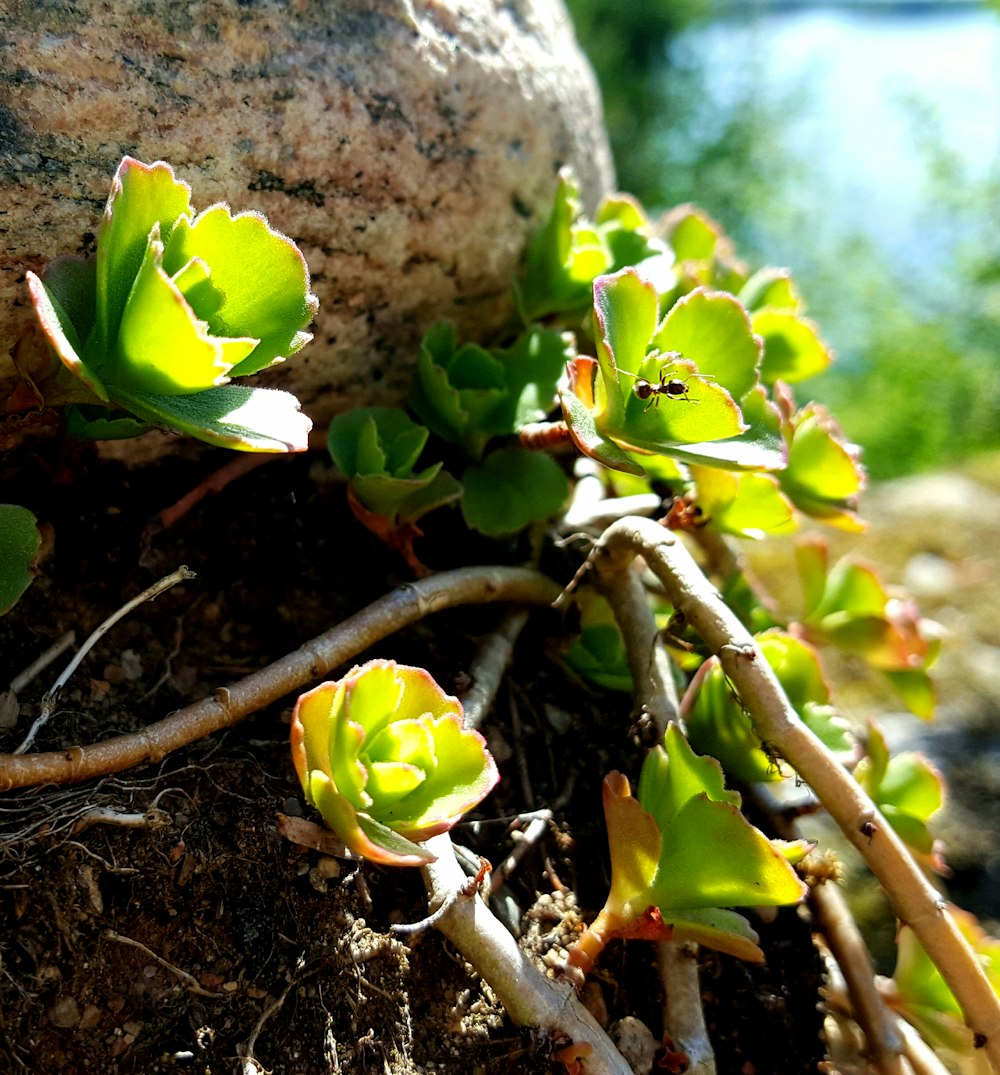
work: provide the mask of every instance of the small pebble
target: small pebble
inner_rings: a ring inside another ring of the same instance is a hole
[[[66,1028],[74,1028],[80,1023],[81,1015],[77,1001],[71,996],[64,995],[57,998],[49,1013],[51,1022],[57,1027]]]

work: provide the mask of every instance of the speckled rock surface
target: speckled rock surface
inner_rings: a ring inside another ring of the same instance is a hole
[[[544,216],[559,166],[574,165],[590,204],[613,184],[596,85],[576,46],[562,0],[339,0],[335,2],[102,2],[98,0],[10,0],[0,7],[0,396],[8,396],[14,375],[11,354],[32,324],[23,275],[62,253],[90,253],[112,175],[122,155],[167,160],[192,187],[197,209],[224,199],[236,210],[258,208],[304,248],[321,306],[310,347],[260,381],[294,390],[318,425],[348,405],[399,398],[422,330],[439,317],[452,317],[467,331],[490,331],[510,314],[509,280],[528,235]]]

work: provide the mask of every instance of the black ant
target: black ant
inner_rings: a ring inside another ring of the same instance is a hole
[[[640,401],[648,401],[644,413],[654,406],[658,407],[661,397],[672,399],[680,399],[693,404],[700,402],[689,396],[688,381],[693,377],[704,379],[712,379],[704,375],[693,373],[684,379],[673,377],[667,380],[666,371],[670,365],[660,368],[658,382],[653,382],[623,370],[618,371],[634,378],[633,393]]]

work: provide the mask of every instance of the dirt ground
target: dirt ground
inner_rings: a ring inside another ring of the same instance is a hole
[[[425,1073],[456,1075],[553,1071],[545,1036],[511,1025],[486,986],[434,930],[396,938],[390,925],[418,920],[428,913],[419,871],[381,868],[308,850],[280,835],[279,815],[315,817],[304,804],[286,745],[291,699],[154,764],[79,786],[9,791],[0,802],[0,1072],[126,1072]],[[121,603],[182,563],[198,576],[139,608],[107,633],[70,681],[34,749],[59,749],[135,730],[274,660],[410,578],[403,563],[353,521],[327,461],[317,455],[269,461],[158,533],[152,519],[231,457],[201,450],[133,472],[83,449],[41,438],[0,463],[2,499],[27,505],[46,525],[52,546],[38,578],[12,613],[0,620],[0,679],[5,684],[70,628],[80,641]],[[557,803],[545,838],[521,861],[503,894],[529,948],[538,955],[571,934],[602,905],[609,881],[599,782],[610,768],[639,772],[627,696],[595,692],[570,679],[556,657],[563,625],[553,612],[533,615],[486,730],[504,777],[474,820],[455,829],[455,841],[498,864],[514,846],[513,815]],[[758,927],[768,962],[761,969],[703,952],[702,981],[707,1015],[722,1075],[815,1072],[823,1057],[820,966],[807,923],[793,909]],[[427,666],[449,692],[460,693],[477,644],[498,622],[496,608],[443,612],[364,653]],[[661,1036],[659,987],[648,946],[638,942],[607,949],[590,990],[590,1005],[609,1023],[633,1014]],[[444,511],[418,549],[435,568],[470,562],[521,562],[527,550],[512,544],[471,541]],[[67,655],[22,690],[17,724],[2,731],[0,749],[10,751],[22,740]],[[577,566],[567,551],[543,562],[544,569],[563,582]]]

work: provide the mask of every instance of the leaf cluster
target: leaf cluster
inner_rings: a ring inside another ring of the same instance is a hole
[[[614,771],[604,780],[603,799],[611,853],[612,880],[607,901],[581,942],[570,951],[569,965],[589,969],[592,948],[615,937],[624,938],[692,940],[750,961],[764,961],[756,934],[745,917],[728,908],[735,906],[777,906],[799,902],[806,890],[791,865],[808,851],[807,843],[779,844],[752,826],[740,811],[740,794],[726,788],[722,768],[714,758],[695,755],[677,724],[670,724],[663,743],[648,753],[640,776],[638,800],[632,796],[627,777]]]
[[[235,215],[222,203],[196,214],[190,204],[190,189],[164,161],[148,165],[127,157],[119,165],[99,228],[96,258],[60,257],[40,276],[27,273],[29,292],[43,333],[68,374],[46,386],[49,405],[71,405],[70,431],[100,438],[133,436],[154,426],[175,429],[213,444],[242,450],[278,452],[304,450],[311,422],[299,412],[297,400],[288,393],[228,384],[231,378],[256,373],[295,353],[312,338],[305,330],[317,310],[317,299],[309,292],[309,273],[299,249],[255,211]]]
[[[421,865],[434,857],[419,842],[451,828],[461,816],[485,797],[500,777],[480,733],[464,727],[461,703],[445,693],[425,670],[375,659],[352,670],[339,681],[325,683],[299,697],[291,717],[291,755],[306,797],[349,849],[360,856],[387,865]]]
[[[568,496],[568,481],[562,468],[550,455],[530,450],[517,441],[517,433],[546,417],[555,405],[556,386],[567,360],[569,342],[563,332],[531,325],[506,348],[487,349],[475,344],[458,344],[453,324],[441,321],[423,339],[409,403],[421,426],[400,408],[372,408],[337,416],[329,426],[328,443],[334,462],[349,480],[350,503],[358,518],[421,569],[411,543],[420,533],[416,521],[433,508],[458,501],[467,527],[494,536],[510,535],[559,512]],[[430,461],[419,463],[431,434],[435,439]],[[443,467],[446,454],[458,476]]]
[[[410,411],[434,439],[405,472],[392,465],[390,442],[400,421],[371,410],[380,447],[375,454],[344,450],[360,420],[344,415],[331,426],[330,450],[349,480],[357,516],[419,566],[413,547],[417,513],[456,500],[466,525],[489,535],[508,535],[557,512],[568,494],[563,469],[536,448],[564,446],[568,437],[580,451],[622,475],[657,477],[668,471],[674,488],[697,505],[698,521],[721,532],[753,537],[793,529],[801,512],[847,527],[856,527],[855,501],[864,479],[853,448],[845,443],[831,418],[813,408],[796,410],[788,384],[820,372],[830,359],[787,273],[769,270],[751,275],[741,268],[715,224],[691,209],[673,214],[655,226],[634,200],[621,194],[606,198],[591,221],[583,215],[575,182],[568,173],[561,174],[550,215],[530,245],[515,290],[523,327],[496,347],[458,341],[452,324],[437,324],[424,337],[410,394]],[[435,481],[434,492],[412,500],[414,489],[398,486],[396,499],[386,500],[387,480]]]

